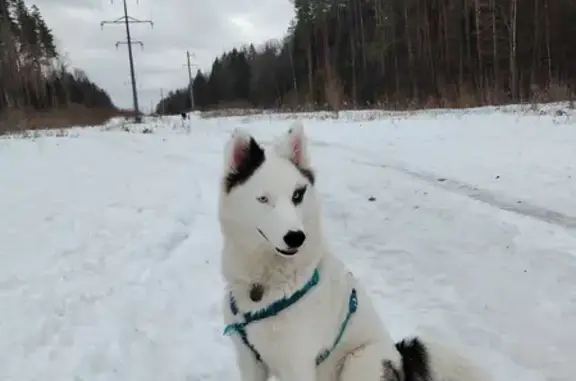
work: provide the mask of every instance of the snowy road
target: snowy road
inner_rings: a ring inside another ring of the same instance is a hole
[[[241,118],[194,121],[192,135],[185,135],[176,119],[154,124],[154,134],[93,130],[74,132],[74,136],[0,141],[0,380],[14,381],[49,380],[66,381],[239,380],[228,340],[221,336],[219,255],[220,239],[215,212],[222,147],[230,131],[240,123],[264,141],[283,132],[290,122],[258,117],[247,123]],[[572,361],[576,356],[576,154],[576,124],[555,125],[550,118],[491,113],[466,115],[456,113],[435,117],[424,113],[405,119],[356,122],[314,120],[306,123],[324,204],[329,242],[373,294],[379,310],[396,339],[413,332],[419,326],[432,326],[456,344],[468,346],[495,375],[495,380],[573,381]]]

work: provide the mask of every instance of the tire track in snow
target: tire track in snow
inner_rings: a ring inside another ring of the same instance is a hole
[[[340,144],[321,141],[311,141],[310,144],[318,148],[333,149],[338,149],[366,157],[370,161],[359,160],[351,158],[350,160],[356,164],[389,169],[403,174],[435,186],[449,192],[459,194],[502,210],[533,218],[541,221],[568,229],[576,230],[576,217],[572,216],[544,207],[533,204],[517,198],[479,188],[458,180],[442,177],[429,172],[412,170],[403,165],[390,163],[386,164],[379,163],[372,161],[365,151],[344,145]]]
[[[449,192],[456,193],[487,204],[502,210],[518,214],[537,219],[541,221],[569,229],[576,229],[576,217],[571,216],[540,206],[535,205],[519,199],[485,190],[457,180],[440,177],[433,174],[422,171],[414,171],[402,166],[352,160],[354,162],[358,164],[390,169],[433,185]]]

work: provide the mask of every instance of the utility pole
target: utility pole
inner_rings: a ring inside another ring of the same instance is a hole
[[[129,16],[127,6],[127,0],[123,0],[124,16],[111,21],[101,21],[101,29],[106,24],[124,24],[126,32],[126,41],[119,41],[115,44],[117,49],[120,44],[126,44],[128,48],[128,54],[132,87],[133,102],[135,114],[135,123],[141,123],[142,119],[139,107],[136,78],[134,67],[134,62],[132,44],[139,44],[143,49],[143,43],[140,41],[135,41],[131,39],[130,24],[135,23],[149,23],[153,28],[153,22],[150,20],[139,20]],[[113,0],[111,0],[112,4]]]
[[[189,90],[191,102],[191,111],[193,111],[195,107],[195,104],[193,90],[193,81],[192,70],[192,66],[197,66],[192,64],[191,63],[191,56],[195,56],[188,51],[186,52],[187,58],[187,64],[189,79]]]

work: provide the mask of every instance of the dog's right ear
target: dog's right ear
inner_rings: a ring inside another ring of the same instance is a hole
[[[234,130],[226,146],[225,163],[225,179],[226,191],[228,192],[235,186],[244,183],[260,166],[264,161],[265,157],[264,150],[260,147],[256,141],[248,132],[240,128]]]
[[[226,145],[225,162],[225,170],[227,173],[232,172],[236,172],[249,153],[249,149],[252,137],[248,132],[240,128],[236,128],[232,133]]]

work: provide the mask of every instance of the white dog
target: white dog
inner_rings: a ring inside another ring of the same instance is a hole
[[[330,251],[324,239],[320,204],[315,187],[315,175],[309,159],[307,143],[302,124],[297,121],[272,149],[265,150],[246,132],[238,128],[227,143],[219,206],[219,218],[223,237],[222,270],[228,289],[224,301],[225,333],[233,340],[242,381],[265,381],[273,375],[283,381],[472,381],[485,380],[479,370],[459,356],[428,340],[412,337],[396,344],[383,325],[367,294],[348,270]]]

